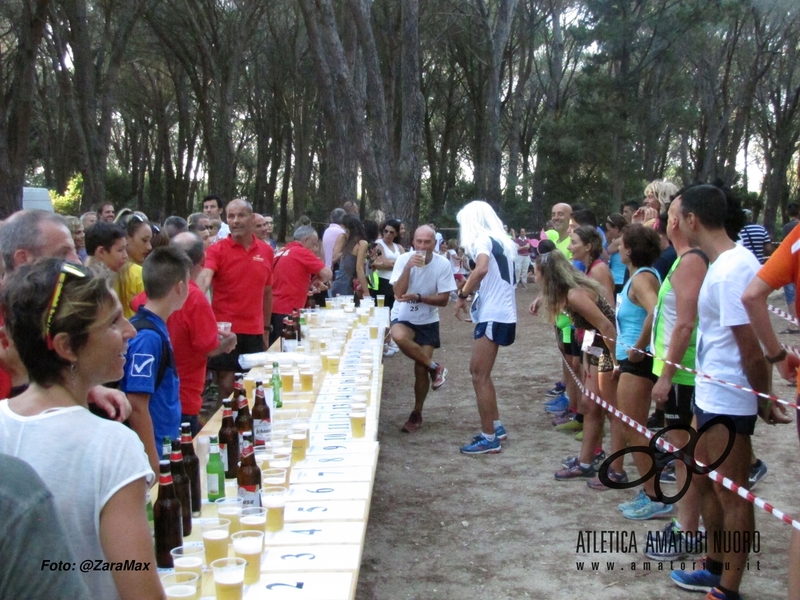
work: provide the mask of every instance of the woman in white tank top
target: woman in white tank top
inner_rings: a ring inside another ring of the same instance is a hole
[[[385,222],[381,228],[382,237],[377,240],[377,246],[376,250],[378,255],[372,262],[372,267],[378,274],[378,288],[375,295],[383,295],[385,299],[385,306],[391,309],[394,304],[394,297],[393,286],[389,283],[396,259],[405,251],[403,247],[394,241],[400,237],[402,223],[396,219],[390,219]],[[390,356],[398,352],[399,350],[388,334],[384,355]]]

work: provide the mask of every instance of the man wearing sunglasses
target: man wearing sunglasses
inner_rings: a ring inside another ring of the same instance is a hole
[[[71,234],[63,218],[53,213],[39,210],[23,210],[15,213],[8,218],[0,229],[0,249],[6,273],[9,274],[21,265],[32,262],[40,258],[61,258],[80,265]],[[28,375],[16,351],[4,331],[0,328],[0,395],[7,397],[19,394],[28,386]],[[132,409],[126,397],[122,392],[102,386],[97,386],[90,391],[89,401],[107,413],[110,418],[121,422],[128,418]]]

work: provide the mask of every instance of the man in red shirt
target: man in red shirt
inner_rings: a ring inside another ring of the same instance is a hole
[[[193,265],[190,274],[188,296],[182,308],[172,313],[166,322],[173,350],[176,372],[180,382],[179,393],[181,408],[181,422],[190,422],[192,429],[192,436],[196,436],[200,429],[199,416],[202,405],[202,394],[206,377],[207,358],[231,352],[236,347],[236,334],[231,332],[224,333],[218,332],[215,315],[207,298],[196,282],[205,264],[205,247],[201,238],[195,233],[185,232],[179,234],[170,240],[170,245],[184,252],[190,259]],[[131,301],[134,312],[147,301],[146,293],[142,292]]]
[[[273,285],[274,289],[273,304],[271,344],[280,337],[282,322],[284,317],[305,306],[310,287],[317,289],[327,285],[332,277],[332,272],[317,256],[319,241],[316,231],[310,225],[304,225],[297,228],[293,235],[293,240],[276,254],[273,264]]]
[[[230,322],[232,331],[237,334],[237,343],[234,351],[211,358],[208,362],[208,368],[217,371],[220,398],[227,398],[233,391],[234,373],[241,370],[238,360],[240,354],[249,354],[263,351],[269,339],[269,327],[272,310],[272,267],[274,255],[269,245],[256,238],[253,233],[254,224],[252,204],[242,199],[237,199],[227,203],[226,212],[230,235],[208,248],[205,265],[196,282],[204,293],[212,286],[212,307],[218,322]]]

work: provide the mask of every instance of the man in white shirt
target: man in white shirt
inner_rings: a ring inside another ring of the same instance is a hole
[[[230,235],[229,225],[222,220],[223,208],[223,204],[221,199],[218,195],[210,194],[203,198],[203,213],[210,219],[220,220],[220,227],[215,240],[220,240]]]
[[[694,453],[696,459],[707,465],[721,461],[715,468],[723,476],[747,488],[751,451],[751,439],[759,411],[758,398],[752,393],[721,384],[718,379],[761,391],[769,391],[769,367],[741,299],[743,292],[760,268],[759,262],[749,250],[734,243],[727,235],[725,226],[733,214],[741,219],[739,206],[729,206],[725,193],[714,185],[698,185],[683,191],[678,216],[679,228],[690,245],[701,249],[710,262],[698,299],[697,370],[713,378],[697,377],[695,393],[695,426],[704,433],[698,438]],[[712,592],[709,597],[731,600],[740,598],[738,592],[747,561],[748,549],[726,553],[720,544],[711,541],[727,535],[751,535],[754,530],[753,505],[703,475],[692,480],[701,501],[701,513],[708,533],[709,547],[704,570],[673,571],[670,578],[683,589]],[[724,456],[732,435],[733,443],[726,457]],[[767,417],[770,410],[768,404],[761,416]]]
[[[391,315],[391,335],[402,352],[414,361],[415,377],[415,406],[402,430],[409,434],[422,426],[421,412],[429,389],[437,390],[446,382],[447,368],[432,360],[434,349],[440,347],[438,307],[447,306],[450,292],[457,289],[449,261],[434,252],[435,232],[430,226],[420,226],[414,234],[414,251],[403,254],[396,259],[390,280],[394,288],[395,300]]]

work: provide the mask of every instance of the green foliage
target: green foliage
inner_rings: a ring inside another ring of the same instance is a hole
[[[55,212],[64,215],[77,215],[80,210],[80,204],[83,193],[83,177],[80,172],[71,178],[63,195],[59,194],[53,190],[49,191],[50,196]]]

